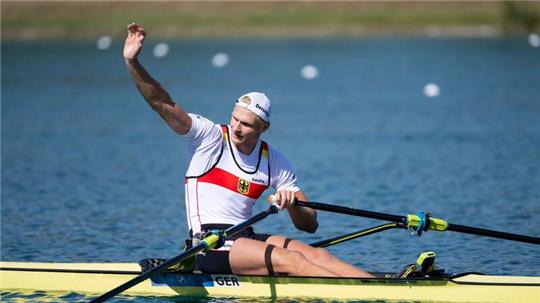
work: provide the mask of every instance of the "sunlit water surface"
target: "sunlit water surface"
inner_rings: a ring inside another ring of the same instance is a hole
[[[424,210],[453,223],[539,236],[540,228],[540,51],[529,46],[524,37],[494,39],[390,38],[342,39],[198,40],[169,41],[168,55],[156,58],[150,49],[160,41],[149,40],[140,60],[186,110],[202,114],[217,122],[227,122],[235,98],[247,91],[265,91],[273,101],[272,127],[265,138],[289,157],[298,173],[302,188],[312,200],[401,215]],[[167,128],[139,96],[125,68],[121,54],[121,41],[113,41],[110,49],[98,50],[93,42],[2,43],[2,159],[1,260],[6,261],[105,262],[133,262],[146,257],[171,257],[178,254],[187,235],[183,197],[183,175],[186,169],[186,143]],[[411,236],[404,230],[392,230],[331,247],[330,251],[347,261],[372,271],[398,271],[423,251],[432,250],[438,254],[437,265],[450,272],[477,271],[494,274],[539,275],[540,253],[538,246],[453,233],[429,232],[420,238]],[[271,217],[256,226],[257,231],[288,235],[309,243],[381,223],[373,220],[320,212],[318,233],[306,234],[294,230],[286,214]],[[4,292],[1,299],[7,302],[83,302],[89,298],[76,293],[60,294],[37,292],[29,294]],[[121,297],[110,302],[188,302],[196,299]],[[441,94],[431,98],[424,95],[424,85],[435,82]],[[221,68],[212,66],[212,58],[219,53],[227,54],[229,61]],[[300,71],[309,64],[319,72],[311,81],[302,77]],[[239,301],[230,299],[204,299],[199,302]],[[256,204],[256,212],[267,208],[263,201]]]

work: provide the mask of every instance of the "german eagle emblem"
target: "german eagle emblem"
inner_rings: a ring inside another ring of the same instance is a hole
[[[245,195],[246,195],[249,193],[250,183],[249,181],[241,178],[239,178],[237,186],[237,191],[242,194]]]

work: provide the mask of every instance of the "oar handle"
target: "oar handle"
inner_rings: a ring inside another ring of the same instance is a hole
[[[278,210],[276,211],[278,212],[282,210],[281,206],[276,202],[278,202],[276,196],[271,194],[267,198],[268,203],[269,203]]]

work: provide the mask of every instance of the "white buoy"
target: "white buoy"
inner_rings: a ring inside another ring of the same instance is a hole
[[[305,65],[300,71],[301,76],[306,79],[311,80],[317,78],[319,74],[318,68],[312,65]]]
[[[169,45],[166,43],[159,43],[154,47],[153,52],[154,56],[159,58],[164,57],[168,54],[169,50]]]
[[[530,35],[529,33],[528,40],[529,44],[533,47],[540,47],[540,37],[539,35],[535,33],[531,33]]]
[[[103,36],[102,36],[98,39],[96,44],[98,49],[100,50],[104,50],[108,49],[111,45],[112,44],[112,40],[110,36],[106,35],[105,35]]]
[[[218,53],[214,55],[212,59],[212,64],[213,66],[218,68],[223,67],[228,64],[229,60],[229,56],[225,53]]]
[[[440,93],[440,89],[438,85],[433,83],[429,83],[424,86],[424,94],[428,97],[435,97],[439,96]]]

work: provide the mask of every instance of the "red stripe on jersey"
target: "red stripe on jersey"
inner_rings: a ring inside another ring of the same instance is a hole
[[[203,182],[217,185],[225,188],[253,199],[258,199],[266,189],[268,187],[266,185],[254,183],[248,180],[240,178],[228,172],[217,167],[216,167],[210,171],[206,174],[198,179],[199,182]]]

